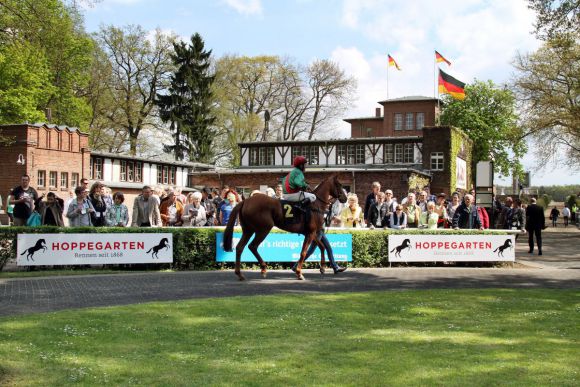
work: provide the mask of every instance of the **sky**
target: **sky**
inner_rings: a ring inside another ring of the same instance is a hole
[[[248,56],[273,55],[291,58],[305,65],[316,59],[331,59],[357,80],[357,92],[352,107],[345,112],[343,118],[351,117],[372,116],[380,100],[388,99],[413,95],[434,96],[434,49],[442,54],[452,65],[440,64],[441,69],[464,82],[490,79],[499,85],[509,82],[515,73],[511,64],[516,53],[527,53],[539,48],[540,42],[531,34],[536,15],[528,9],[526,0],[415,0],[411,1],[389,0],[102,0],[85,9],[85,25],[89,32],[97,31],[102,24],[119,26],[138,24],[149,30],[159,28],[187,39],[196,31],[204,38],[206,46],[217,58],[228,53]],[[580,167],[574,170],[549,164],[537,172],[534,154],[530,151],[523,159],[524,169],[532,171],[532,185],[580,184]],[[336,122],[338,137],[349,137],[349,125],[343,122]],[[387,54],[391,55],[401,67],[401,72],[387,66]],[[499,183],[509,183],[509,179],[501,179]]]

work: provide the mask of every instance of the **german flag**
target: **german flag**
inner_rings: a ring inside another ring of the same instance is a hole
[[[401,71],[401,69],[395,60],[389,54],[388,57],[388,65],[394,67],[398,70]]]
[[[435,60],[437,63],[442,62],[448,63],[446,64],[450,66],[451,66],[451,62],[449,61],[444,57],[437,51],[435,51]]]
[[[438,89],[440,94],[450,94],[454,98],[462,101],[465,97],[465,90],[464,92],[465,83],[461,82],[458,80],[439,69],[438,85]]]

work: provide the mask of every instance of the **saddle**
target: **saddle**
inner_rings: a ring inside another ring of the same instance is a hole
[[[300,202],[295,202],[283,200],[279,200],[281,205],[283,214],[283,222],[286,224],[295,224],[302,223],[307,224],[310,220],[311,213],[310,206],[310,201],[307,199]]]

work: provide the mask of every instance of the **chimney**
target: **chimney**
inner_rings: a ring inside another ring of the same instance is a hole
[[[381,108],[379,107],[380,108],[376,108],[376,117],[381,117]]]
[[[45,111],[45,116],[47,123],[51,123],[52,119],[52,117],[51,108],[46,108]]]

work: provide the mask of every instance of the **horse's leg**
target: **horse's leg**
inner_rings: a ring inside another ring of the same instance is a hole
[[[241,256],[244,248],[253,234],[253,232],[251,232],[243,231],[243,233],[237,245],[236,246],[236,254],[235,273],[238,277],[240,281],[246,280],[240,269]]]
[[[316,232],[314,232],[305,237],[300,256],[300,260],[299,260],[297,269],[296,270],[296,275],[298,280],[303,280],[305,279],[301,272],[302,268],[302,265],[305,260],[307,251],[310,245],[316,238]]]
[[[267,269],[267,265],[264,261],[260,255],[258,251],[258,247],[263,241],[269,233],[271,228],[264,231],[256,232],[255,236],[251,243],[247,246],[256,258],[261,268],[261,274],[263,278],[266,278]]]

